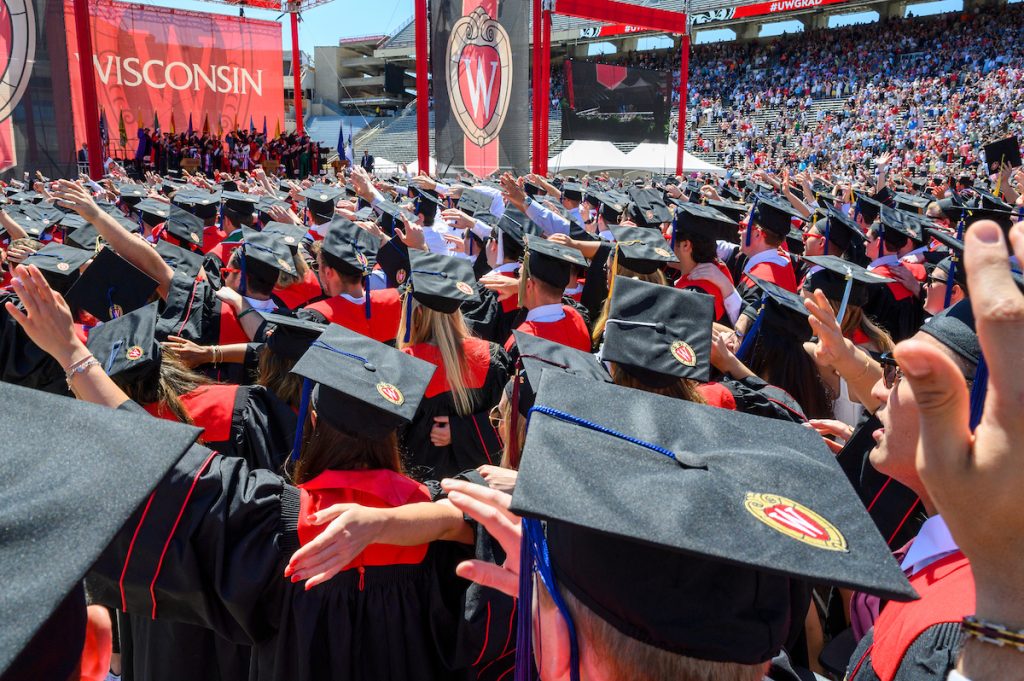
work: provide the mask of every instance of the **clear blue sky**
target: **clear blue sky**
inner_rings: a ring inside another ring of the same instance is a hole
[[[413,0],[334,0],[303,13],[303,21],[299,23],[300,48],[311,55],[313,46],[336,45],[339,38],[388,33],[399,26],[413,15]],[[138,0],[147,4],[157,5],[197,11],[219,13],[237,16],[238,7],[212,2],[203,2],[196,0]],[[246,17],[273,20],[281,13],[271,11],[245,8]],[[291,48],[290,20],[286,16],[281,19],[283,46],[286,50]]]

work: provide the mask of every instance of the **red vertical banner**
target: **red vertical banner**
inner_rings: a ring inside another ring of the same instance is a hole
[[[89,0],[92,27],[93,65],[99,106],[117,120],[123,113],[129,130],[129,147],[134,149],[135,131],[150,126],[156,114],[170,115],[170,111],[189,111],[200,121],[212,116],[218,128],[231,128],[234,120],[283,118],[284,95],[281,26],[275,22],[102,0]],[[79,54],[72,0],[64,0],[65,16],[76,143],[80,145],[86,137],[82,83],[78,70]]]
[[[677,130],[677,163],[676,174],[681,175],[684,170],[684,158],[685,142],[687,129],[686,122],[687,108],[689,56],[690,48],[690,37],[688,32],[682,36],[681,47],[680,81],[679,92],[679,118]]]
[[[296,131],[298,135],[304,135],[303,100],[303,91],[301,83],[301,62],[299,46],[298,21],[298,12],[292,12],[290,17],[291,23],[292,57],[293,83],[293,88],[296,124]]]

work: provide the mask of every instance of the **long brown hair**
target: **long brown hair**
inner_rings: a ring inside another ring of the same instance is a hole
[[[296,362],[272,352],[266,343],[259,354],[257,384],[265,387],[294,409],[299,409],[303,379],[290,371]]]
[[[174,352],[164,348],[157,380],[136,380],[128,384],[113,377],[114,382],[134,401],[142,405],[157,404],[157,416],[163,416],[168,410],[178,421],[191,425],[195,425],[181,402],[180,397],[193,391],[201,386],[213,384],[211,380],[187,368]]]
[[[609,262],[610,278],[613,282],[615,276],[621,276],[640,280],[645,282],[666,285],[667,281],[662,271],[658,270],[647,274],[638,273],[624,266],[613,257]],[[600,346],[608,318],[613,288],[609,286],[607,298],[597,319],[594,324],[593,330],[591,335],[592,345],[595,349]]]
[[[402,315],[398,332],[399,350],[418,344],[425,343],[436,346],[439,350],[456,411],[461,417],[472,413],[473,405],[469,393],[465,372],[466,359],[464,341],[471,336],[460,310],[450,313],[439,312],[422,305],[412,299],[411,327],[408,331],[409,342],[404,341],[407,331],[407,322],[406,315]],[[404,299],[403,304],[407,306],[411,302]]]
[[[877,325],[866,315],[860,306],[848,305],[841,327],[843,334],[848,337],[857,329],[864,333],[875,347],[876,352],[891,352],[895,345],[890,335],[883,329]],[[838,304],[830,301],[836,313],[838,313]]]
[[[310,268],[302,255],[301,250],[293,254],[292,260],[297,274],[293,276],[280,270],[278,274],[277,287],[283,289],[302,281]]]
[[[403,473],[396,431],[392,431],[382,438],[370,438],[351,435],[335,428],[321,419],[317,419],[314,427],[314,412],[311,408],[306,420],[300,456],[293,469],[291,476],[294,484],[298,485],[313,479],[327,470],[387,470]]]
[[[617,363],[609,362],[611,368],[610,373],[615,384],[624,387],[630,388],[699,404],[707,404],[697,387],[697,383],[693,380],[681,378],[664,387],[653,387],[642,382],[630,374]]]

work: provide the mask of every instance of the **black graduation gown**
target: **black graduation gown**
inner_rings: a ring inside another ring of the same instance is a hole
[[[250,470],[243,459],[218,455],[198,445],[185,454],[108,547],[88,575],[93,601],[135,614],[208,627],[232,642],[253,645],[251,681],[322,681],[339,680],[408,681],[462,678],[466,667],[486,664],[498,657],[512,633],[503,627],[485,630],[486,642],[479,649],[470,645],[482,635],[473,629],[480,620],[468,618],[467,583],[454,576],[454,565],[473,554],[471,549],[444,542],[432,544],[422,564],[366,568],[365,572],[346,571],[324,585],[309,591],[283,578],[284,567],[298,545],[299,491],[277,475],[265,470]],[[475,592],[489,601],[473,601],[473,612],[487,611],[487,624],[512,622],[513,599]],[[123,408],[138,408],[129,402]]]
[[[895,342],[900,342],[913,336],[920,328],[924,322],[925,314],[922,300],[909,293],[901,284],[895,283],[882,286],[870,286],[868,303],[862,308],[867,315],[890,334]],[[886,272],[875,272],[881,276],[886,276]]]
[[[433,363],[438,367],[412,421],[402,434],[402,439],[406,469],[412,477],[422,480],[451,477],[484,464],[499,464],[502,443],[488,420],[490,409],[498,403],[512,369],[511,360],[503,347],[477,339],[466,339],[467,362],[464,369],[472,411],[466,417],[458,414],[436,346],[421,344],[408,349],[412,355]],[[436,447],[431,443],[430,436],[435,417],[448,416],[452,443],[444,447]]]
[[[520,308],[516,308],[509,311],[505,310],[496,293],[477,283],[476,288],[480,301],[468,301],[460,307],[465,322],[472,333],[479,338],[499,345],[503,345],[520,320]]]
[[[739,380],[724,376],[719,382],[730,391],[735,401],[737,411],[797,423],[804,423],[807,419],[799,405],[787,392],[755,376],[749,376]]]
[[[65,395],[69,394],[63,369],[58,362],[31,341],[20,326],[6,311],[5,303],[10,302],[22,309],[18,297],[13,293],[3,293],[0,297],[0,380],[6,382],[37,389],[52,393]]]
[[[178,679],[221,681],[244,681],[248,678],[251,646],[224,639],[206,627],[163,619],[156,620],[139,613],[118,613],[124,681],[174,681]],[[219,454],[241,458],[250,469],[281,470],[288,456],[294,436],[296,417],[293,411],[265,388],[260,386],[213,386],[196,400],[187,402],[186,408],[199,426],[208,426],[202,437],[205,445]],[[210,423],[224,417],[230,415],[230,423]]]

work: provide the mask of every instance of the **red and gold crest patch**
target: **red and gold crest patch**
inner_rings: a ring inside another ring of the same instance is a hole
[[[671,352],[674,359],[685,366],[690,367],[694,367],[697,362],[697,357],[691,346],[682,340],[676,340],[671,346]]]
[[[473,289],[467,283],[463,281],[458,281],[455,285],[457,289],[465,295],[469,296],[473,295]]]
[[[394,405],[399,406],[404,403],[404,396],[400,389],[389,383],[379,382],[376,387],[379,394],[386,400]]]
[[[132,346],[127,350],[126,355],[127,359],[131,361],[136,361],[142,358],[144,354],[143,349],[139,346]]]
[[[746,493],[744,506],[756,519],[775,530],[801,542],[823,550],[848,552],[848,546],[845,538],[837,528],[822,516],[796,501],[775,494],[757,493]]]

